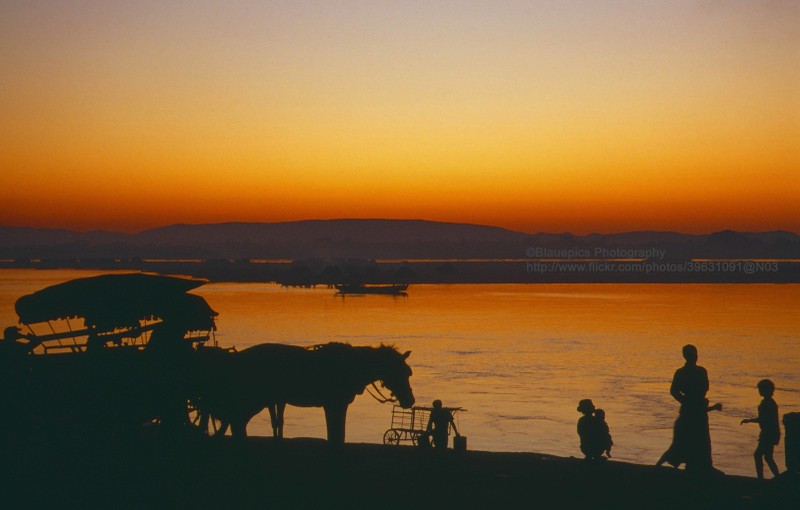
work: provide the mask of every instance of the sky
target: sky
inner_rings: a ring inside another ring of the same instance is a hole
[[[662,230],[701,233],[723,230],[800,230],[800,2],[775,0],[617,1],[209,1],[70,1],[0,0],[0,225],[136,231],[167,224],[348,218],[411,218],[496,225],[527,232],[609,233],[636,230]]]

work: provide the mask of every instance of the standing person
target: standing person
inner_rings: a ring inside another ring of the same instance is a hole
[[[427,434],[431,436],[433,441],[433,446],[438,449],[446,449],[448,445],[449,431],[449,427],[452,426],[454,433],[459,436],[454,419],[451,412],[447,409],[442,407],[442,401],[437,399],[433,401],[433,408],[431,411],[427,427]]]
[[[189,393],[187,372],[189,361],[192,356],[192,347],[190,342],[184,338],[188,330],[188,325],[180,319],[166,319],[154,329],[147,344],[146,351],[150,365],[151,377],[160,390],[154,397],[162,429],[169,435],[178,435],[188,423],[188,414],[187,401]]]
[[[762,460],[765,460],[774,477],[778,476],[779,472],[773,457],[774,446],[780,442],[780,431],[778,405],[772,397],[775,390],[775,385],[770,379],[763,379],[757,385],[758,391],[763,398],[758,407],[758,417],[742,420],[740,424],[751,423],[759,423],[760,429],[757,448],[754,453],[756,471],[758,479],[764,480]]]
[[[675,372],[670,390],[672,397],[680,403],[679,415],[674,424],[672,444],[657,462],[657,467],[666,462],[676,467],[685,462],[687,471],[709,473],[713,471],[708,416],[708,411],[721,408],[719,404],[709,407],[706,395],[709,388],[709,382],[706,369],[697,365],[698,351],[694,345],[688,344],[683,347],[682,352],[686,364]]]

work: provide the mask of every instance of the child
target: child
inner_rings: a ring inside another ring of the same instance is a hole
[[[597,408],[594,413],[597,422],[600,444],[603,448],[603,450],[610,459],[611,457],[610,450],[613,445],[613,441],[610,432],[609,427],[605,420],[605,410]]]
[[[762,459],[766,461],[774,477],[778,476],[779,472],[773,457],[774,445],[778,444],[780,439],[780,432],[778,406],[772,397],[775,389],[774,383],[768,379],[763,379],[757,385],[759,393],[763,398],[758,407],[758,418],[743,419],[740,424],[749,423],[759,423],[760,431],[757,448],[754,453],[756,472],[759,480],[764,480]]]

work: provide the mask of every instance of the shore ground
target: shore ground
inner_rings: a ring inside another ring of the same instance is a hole
[[[691,477],[685,471],[613,461],[590,463],[580,459],[528,453],[430,451],[408,446],[348,444],[335,449],[320,439],[286,439],[278,443],[270,438],[252,437],[244,440],[197,438],[173,441],[152,437],[126,443],[22,442],[3,446],[1,508],[110,508],[148,508],[381,509],[501,509],[505,508],[680,509],[745,509],[800,508],[800,477],[786,473],[775,480],[759,481],[753,478],[735,476]]]

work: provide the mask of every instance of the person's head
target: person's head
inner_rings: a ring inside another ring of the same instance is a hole
[[[682,352],[684,358],[688,364],[696,364],[698,357],[698,352],[696,347],[692,344],[688,344],[683,347]]]
[[[437,399],[438,400],[434,400],[432,404],[434,408],[441,408],[443,404],[442,405],[442,401]]]
[[[584,399],[579,402],[577,409],[578,412],[582,413],[587,415],[592,413],[595,411],[595,407],[591,399]]]
[[[758,390],[760,395],[764,397],[771,397],[774,393],[775,389],[775,385],[771,380],[767,379],[762,379],[764,380],[759,381],[757,385]]]
[[[599,409],[599,408],[595,410],[594,415],[601,420],[605,420],[605,412],[603,409]]]
[[[17,339],[21,337],[21,331],[18,327],[14,326],[10,326],[5,328],[4,333],[4,342],[13,342],[17,340]]]

